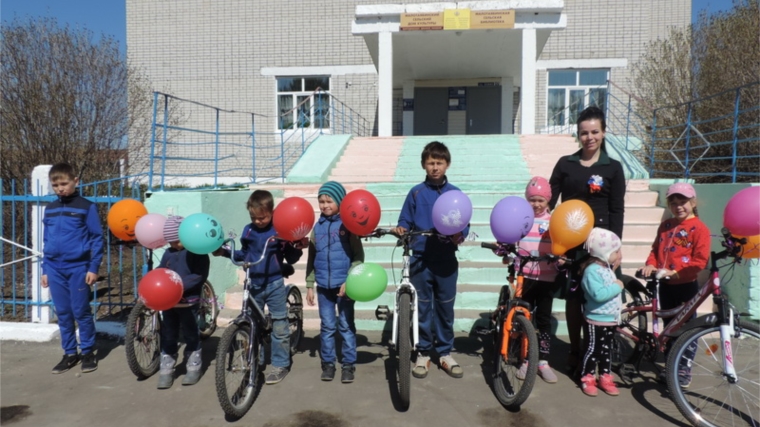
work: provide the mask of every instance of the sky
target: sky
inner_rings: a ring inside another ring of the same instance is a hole
[[[104,34],[113,36],[119,43],[122,54],[126,52],[126,11],[125,0],[0,0],[0,18],[3,24],[12,20],[16,17],[24,19],[29,16],[36,17],[56,17],[61,24],[67,24],[73,27],[83,27],[91,30],[96,37]],[[692,0],[692,22],[696,19],[700,11],[706,10],[710,13],[729,9],[732,5],[733,0]],[[387,1],[378,0],[378,3],[387,3]]]

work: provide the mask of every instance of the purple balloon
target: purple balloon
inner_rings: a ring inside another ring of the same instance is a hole
[[[462,231],[469,224],[473,211],[471,202],[467,195],[458,190],[452,190],[444,193],[438,198],[434,204],[432,211],[433,223],[436,230],[443,235],[453,235]]]
[[[497,203],[492,211],[490,218],[490,224],[491,230],[497,242],[511,244],[518,242],[530,232],[534,222],[534,212],[529,202],[522,197],[510,196],[501,200]]]

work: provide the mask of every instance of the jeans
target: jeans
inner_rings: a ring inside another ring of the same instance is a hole
[[[181,332],[186,343],[185,352],[192,352],[200,349],[200,337],[199,328],[197,323],[198,305],[193,305],[189,307],[177,307],[161,312],[162,317],[160,330],[161,340],[161,354],[174,355],[178,353],[178,341]]]
[[[347,297],[338,297],[339,288],[327,288],[317,287],[319,315],[321,320],[320,333],[320,355],[322,362],[331,363],[336,363],[335,333],[337,328],[342,338],[342,347],[341,351],[343,364],[355,364],[357,355],[356,350],[356,329],[354,321],[354,301]],[[334,313],[337,305],[338,316]]]
[[[250,292],[258,305],[263,309],[266,304],[273,321],[273,329],[271,337],[271,362],[274,367],[287,368],[290,366],[290,333],[289,324],[287,316],[287,288],[284,284],[284,280],[281,278],[272,282],[250,288]]]
[[[454,321],[454,307],[456,295],[456,286],[458,275],[458,262],[456,258],[440,262],[433,262],[426,260],[414,255],[411,259],[410,274],[410,279],[417,292],[419,335],[418,351],[428,351],[434,346],[437,353],[441,356],[449,355],[453,349],[454,339],[453,325]]]
[[[95,343],[95,326],[90,304],[92,290],[85,280],[88,268],[86,265],[69,268],[62,267],[50,268],[47,273],[49,287],[58,320],[62,347],[65,353],[70,355],[77,354],[76,324],[79,326],[80,348],[82,353],[92,353]]]

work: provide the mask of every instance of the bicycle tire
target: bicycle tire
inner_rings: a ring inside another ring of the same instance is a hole
[[[694,329],[686,332],[677,339],[670,351],[667,362],[667,381],[670,395],[680,413],[695,426],[706,427],[739,426],[760,426],[760,402],[757,398],[760,394],[760,370],[757,363],[760,358],[760,327],[754,323],[739,320],[738,329],[742,332],[739,337],[733,336],[731,352],[738,381],[732,384],[723,375],[723,347],[720,336],[720,326]],[[685,388],[680,385],[678,362],[688,358],[688,348],[693,342],[696,346],[694,359],[691,365],[691,383]]]
[[[648,330],[648,326],[647,313],[635,311],[634,312],[622,313],[619,326],[615,328],[610,356],[611,360],[612,368],[622,376],[619,370],[622,365],[627,364],[637,365],[641,357],[643,347],[647,342],[646,337]],[[639,292],[632,287],[627,286],[623,289],[626,295],[626,306],[640,306],[644,305],[643,300]],[[629,337],[628,334],[636,338],[635,340]]]
[[[289,285],[286,303],[290,334],[290,351],[291,355],[295,354],[298,350],[303,334],[303,304],[302,295],[299,289],[294,285]]]
[[[504,319],[505,313],[501,313],[498,318],[494,353],[495,371],[493,379],[493,389],[498,401],[504,406],[511,409],[519,408],[528,398],[536,380],[538,365],[538,341],[535,329],[530,321],[524,316],[517,314],[513,316],[511,336],[505,336]],[[508,353],[505,360],[501,355],[499,350],[503,339],[508,339]],[[517,378],[517,372],[527,360],[528,364],[525,378],[521,380]],[[526,343],[528,347],[525,353],[523,349]],[[522,354],[527,353],[527,358]]]
[[[218,307],[215,293],[212,285],[207,281],[203,283],[201,293],[197,318],[200,334],[200,339],[204,340],[212,335],[216,329],[216,320],[218,313]]]
[[[411,331],[411,295],[406,292],[402,292],[399,296],[398,326],[396,347],[397,349],[397,361],[399,394],[400,402],[403,408],[408,408],[410,404],[411,368],[411,358],[412,354],[410,333]]]
[[[263,381],[263,372],[258,368],[260,357],[260,347],[257,342],[251,343],[250,325],[246,323],[233,324],[227,327],[219,342],[216,355],[215,382],[218,400],[224,413],[230,417],[237,419],[241,418],[249,411],[260,391]],[[254,333],[254,341],[258,341]]]
[[[138,379],[143,380],[155,374],[159,370],[161,353],[160,344],[160,325],[157,318],[154,324],[153,317],[158,315],[155,311],[146,307],[142,301],[138,299],[128,317],[125,334],[125,347],[127,363],[132,372]]]

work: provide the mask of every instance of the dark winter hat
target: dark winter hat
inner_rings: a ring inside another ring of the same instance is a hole
[[[339,183],[335,181],[328,181],[321,186],[318,192],[318,196],[325,195],[329,196],[335,203],[339,206],[346,194],[345,188]]]
[[[164,238],[168,243],[175,242],[179,241],[179,236],[178,231],[181,223],[184,217],[180,216],[169,216],[164,225],[163,234]]]

